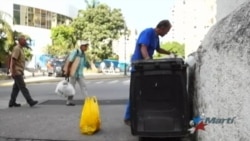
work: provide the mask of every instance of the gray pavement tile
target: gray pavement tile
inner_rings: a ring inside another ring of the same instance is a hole
[[[136,141],[139,139],[131,135],[130,130],[128,126],[124,125],[123,120],[123,116],[125,108],[125,105],[100,105],[101,119],[102,121],[101,130],[95,134],[91,136],[81,134],[79,130],[79,120],[81,112],[82,106],[75,106],[71,107],[59,105],[38,105],[31,108],[25,106],[18,108],[12,108],[4,109],[0,110],[0,137],[4,137],[25,139],[48,140],[46,139],[54,140],[69,141],[67,140],[78,141]]]

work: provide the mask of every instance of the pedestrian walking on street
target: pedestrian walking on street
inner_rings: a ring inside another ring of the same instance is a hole
[[[84,79],[84,75],[83,72],[87,62],[85,52],[88,48],[88,42],[84,41],[82,43],[81,41],[80,48],[78,49],[76,49],[72,51],[67,59],[64,72],[65,72],[66,77],[69,77],[69,82],[73,85],[74,89],[76,85],[76,81],[78,83],[82,94],[85,96],[88,96],[86,84]],[[73,96],[68,96],[67,98],[66,105],[68,106],[72,106],[76,105],[71,101],[73,100]]]
[[[163,20],[159,22],[155,28],[147,28],[143,30],[140,34],[136,43],[134,52],[132,56],[131,61],[144,60],[153,59],[153,55],[155,51],[162,54],[166,54],[168,55],[172,53],[170,52],[165,50],[161,48],[160,49],[159,36],[163,37],[164,36],[168,33],[172,26],[169,20]],[[131,116],[130,109],[130,102],[128,101],[125,114],[124,119],[125,124],[130,125]],[[133,71],[133,67],[132,70],[130,71]]]
[[[24,74],[25,62],[25,58],[24,54],[23,47],[26,47],[27,43],[26,42],[25,36],[21,36],[18,40],[18,43],[14,48],[12,52],[10,64],[10,71],[11,75],[14,80],[14,82],[10,99],[9,103],[9,107],[19,107],[22,105],[15,102],[18,95],[19,91],[21,91],[23,95],[27,102],[30,106],[31,107],[37,104],[39,102],[37,101],[32,99],[29,90],[28,90],[24,81]]]

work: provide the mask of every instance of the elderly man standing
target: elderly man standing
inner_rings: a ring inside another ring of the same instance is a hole
[[[66,76],[70,78],[69,81],[75,88],[76,83],[77,81],[80,87],[81,93],[85,96],[89,95],[87,94],[87,90],[86,85],[84,78],[84,74],[83,73],[85,66],[87,62],[85,52],[88,48],[88,42],[84,41],[80,43],[80,48],[73,50],[70,54],[67,60],[68,64],[67,64],[65,72]],[[73,106],[76,104],[72,103],[73,97],[74,96],[68,96],[68,98],[66,104],[68,106]],[[79,60],[78,62],[79,62],[77,66],[74,66],[74,62],[78,56]],[[75,67],[75,69],[72,69],[72,67]],[[75,71],[73,72],[69,72],[73,70]]]
[[[21,91],[27,102],[30,106],[31,107],[37,104],[39,102],[34,100],[31,98],[29,91],[26,86],[23,75],[24,75],[25,62],[25,58],[23,48],[24,47],[27,45],[26,40],[24,36],[22,36],[18,39],[18,43],[13,49],[11,57],[10,70],[11,75],[14,80],[11,96],[9,103],[9,107],[19,107],[22,105],[15,102],[18,95],[19,91]]]

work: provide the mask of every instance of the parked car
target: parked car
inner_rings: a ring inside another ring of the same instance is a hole
[[[56,60],[49,61],[47,65],[47,68],[48,76],[50,76],[54,75],[56,77],[62,77],[64,76],[63,67],[65,63],[64,59],[54,59]]]

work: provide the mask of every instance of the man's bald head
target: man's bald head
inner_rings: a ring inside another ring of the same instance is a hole
[[[25,36],[20,36],[18,39],[18,41],[19,45],[23,47],[26,46],[27,42],[26,44],[26,40]]]

